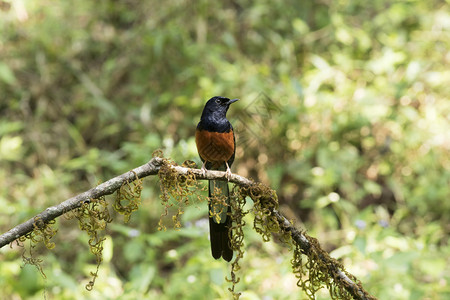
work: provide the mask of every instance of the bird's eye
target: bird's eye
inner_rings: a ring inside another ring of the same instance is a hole
[[[218,104],[221,104],[221,100],[218,98],[214,101]]]

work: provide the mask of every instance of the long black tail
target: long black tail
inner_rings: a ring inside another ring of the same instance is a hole
[[[233,256],[233,252],[231,248],[229,232],[229,228],[231,228],[231,218],[229,215],[231,211],[228,182],[211,180],[209,182],[209,215],[210,235],[210,239],[212,255],[216,260],[222,257],[229,262]],[[227,205],[220,203],[220,199],[225,199]],[[215,190],[216,194],[213,196]]]

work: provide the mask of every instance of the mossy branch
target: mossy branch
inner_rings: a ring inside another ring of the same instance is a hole
[[[112,194],[119,189],[120,189],[123,184],[130,182],[136,179],[158,174],[160,167],[163,163],[164,159],[156,157],[151,160],[146,164],[132,170],[109,180],[89,190],[71,198],[57,205],[50,207],[23,223],[13,228],[0,236],[0,248],[29,233],[35,229],[36,220],[44,224],[45,224],[68,212],[78,208],[84,203],[90,202],[93,199],[97,199],[103,196]]]
[[[154,157],[148,163],[109,180],[96,187],[69,199],[57,205],[50,207],[23,223],[0,235],[0,248],[33,231],[40,224],[46,224],[66,213],[80,207],[85,203],[89,203],[93,199],[97,199],[103,196],[112,194],[128,182],[141,178],[158,174],[162,166],[169,166],[172,170],[180,175],[194,175],[196,179],[205,180],[228,180],[237,185],[243,190],[248,190],[252,199],[259,198],[259,205],[263,206],[265,211],[276,219],[282,234],[290,236],[296,249],[296,255],[304,254],[314,263],[314,267],[320,268],[319,272],[327,272],[329,276],[327,278],[328,282],[323,282],[327,286],[331,286],[330,277],[335,285],[338,281],[343,290],[355,299],[376,299],[365,291],[360,282],[352,275],[345,271],[342,265],[328,255],[320,246],[317,240],[296,229],[286,217],[281,214],[273,203],[277,203],[276,194],[268,194],[269,189],[261,184],[235,174],[228,179],[226,173],[221,171],[206,171],[204,174],[202,170],[168,164],[168,160],[160,157]],[[300,279],[302,269],[300,265],[298,270],[294,270]]]

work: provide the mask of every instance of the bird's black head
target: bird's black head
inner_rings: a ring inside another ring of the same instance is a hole
[[[213,118],[218,119],[227,117],[226,116],[226,112],[227,112],[230,105],[235,102],[239,100],[240,99],[231,99],[224,97],[218,96],[216,96],[210,99],[209,99],[207,103],[206,103],[202,114],[201,119],[208,118]]]

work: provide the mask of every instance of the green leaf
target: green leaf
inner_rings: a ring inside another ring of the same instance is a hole
[[[8,65],[2,62],[0,62],[0,80],[1,80],[7,84],[12,85],[16,84],[17,80],[13,72]]]

